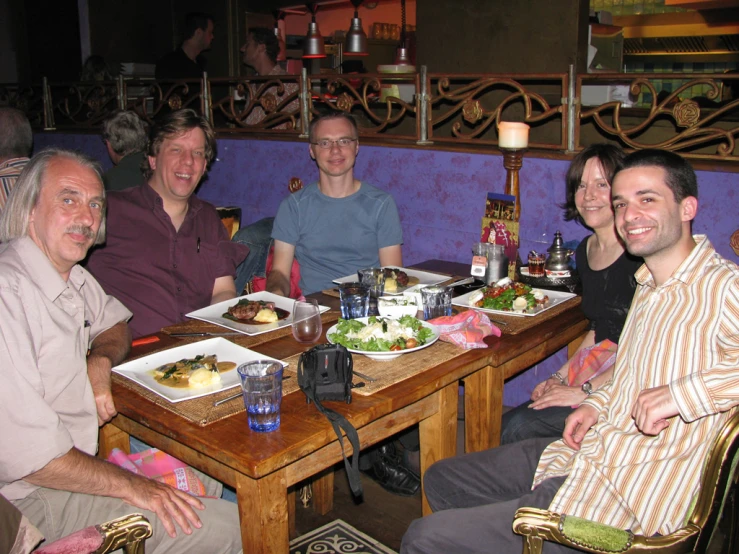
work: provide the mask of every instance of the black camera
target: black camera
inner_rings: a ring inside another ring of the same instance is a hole
[[[299,386],[306,393],[308,404],[313,396],[320,401],[329,400],[343,400],[347,403],[351,403],[351,393],[353,374],[353,362],[351,353],[343,346],[338,344],[322,344],[314,347],[301,355],[297,369]]]

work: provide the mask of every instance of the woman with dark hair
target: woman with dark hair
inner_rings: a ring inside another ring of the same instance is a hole
[[[611,379],[616,348],[636,286],[634,274],[643,262],[627,253],[616,232],[611,201],[611,180],[621,165],[625,155],[619,147],[607,144],[595,144],[581,151],[573,160],[568,170],[566,180],[566,202],[563,206],[565,220],[574,220],[593,231],[577,248],[576,260],[583,287],[582,308],[591,323],[589,330],[577,351],[560,369],[535,387],[530,400],[503,415],[501,445],[529,438],[544,437],[561,438],[566,417],[591,393]]]

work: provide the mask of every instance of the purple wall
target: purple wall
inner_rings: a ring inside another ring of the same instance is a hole
[[[403,148],[361,146],[355,169],[355,176],[392,193],[398,206],[404,233],[403,257],[406,265],[433,258],[467,263],[471,257],[471,246],[479,237],[487,192],[503,192],[505,179],[502,157],[496,154],[473,154]],[[253,140],[219,139],[217,160],[213,163],[207,179],[198,190],[198,196],[220,206],[233,205],[242,207],[242,226],[275,213],[281,200],[289,194],[287,187],[290,177],[300,177],[306,185],[317,179],[317,168],[309,156],[306,143]],[[565,241],[582,239],[588,231],[573,222],[563,222],[558,204],[564,202],[564,178],[568,164],[566,160],[550,160],[527,156],[524,160],[520,175],[522,200],[521,223],[521,251],[544,250],[551,245],[555,230],[561,230]],[[726,258],[739,262],[729,244],[730,235],[739,227],[739,174],[699,171],[700,198],[699,213],[694,225],[695,233],[707,233],[716,248]],[[505,392],[505,404],[514,405],[527,399],[534,385],[565,362],[566,356],[563,350],[538,366],[509,382]],[[35,136],[35,149],[56,145],[81,150],[104,162],[106,168],[111,165],[98,135],[42,133]]]

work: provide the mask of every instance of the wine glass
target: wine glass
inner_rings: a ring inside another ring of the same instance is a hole
[[[322,324],[319,306],[316,299],[307,299],[304,301],[296,301],[293,310],[292,334],[298,342],[309,343],[317,341],[321,335],[322,331]]]

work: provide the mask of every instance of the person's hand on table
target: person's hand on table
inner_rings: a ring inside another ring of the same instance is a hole
[[[185,534],[192,534],[192,527],[201,528],[202,524],[200,518],[192,507],[202,510],[206,509],[203,503],[195,497],[161,482],[131,474],[131,486],[122,499],[127,503],[138,508],[144,509],[154,512],[162,523],[169,536],[174,538],[177,533],[175,522]]]
[[[586,434],[597,421],[599,413],[595,408],[587,404],[583,404],[567,417],[563,434],[564,443],[574,450],[579,451],[582,441]]]

